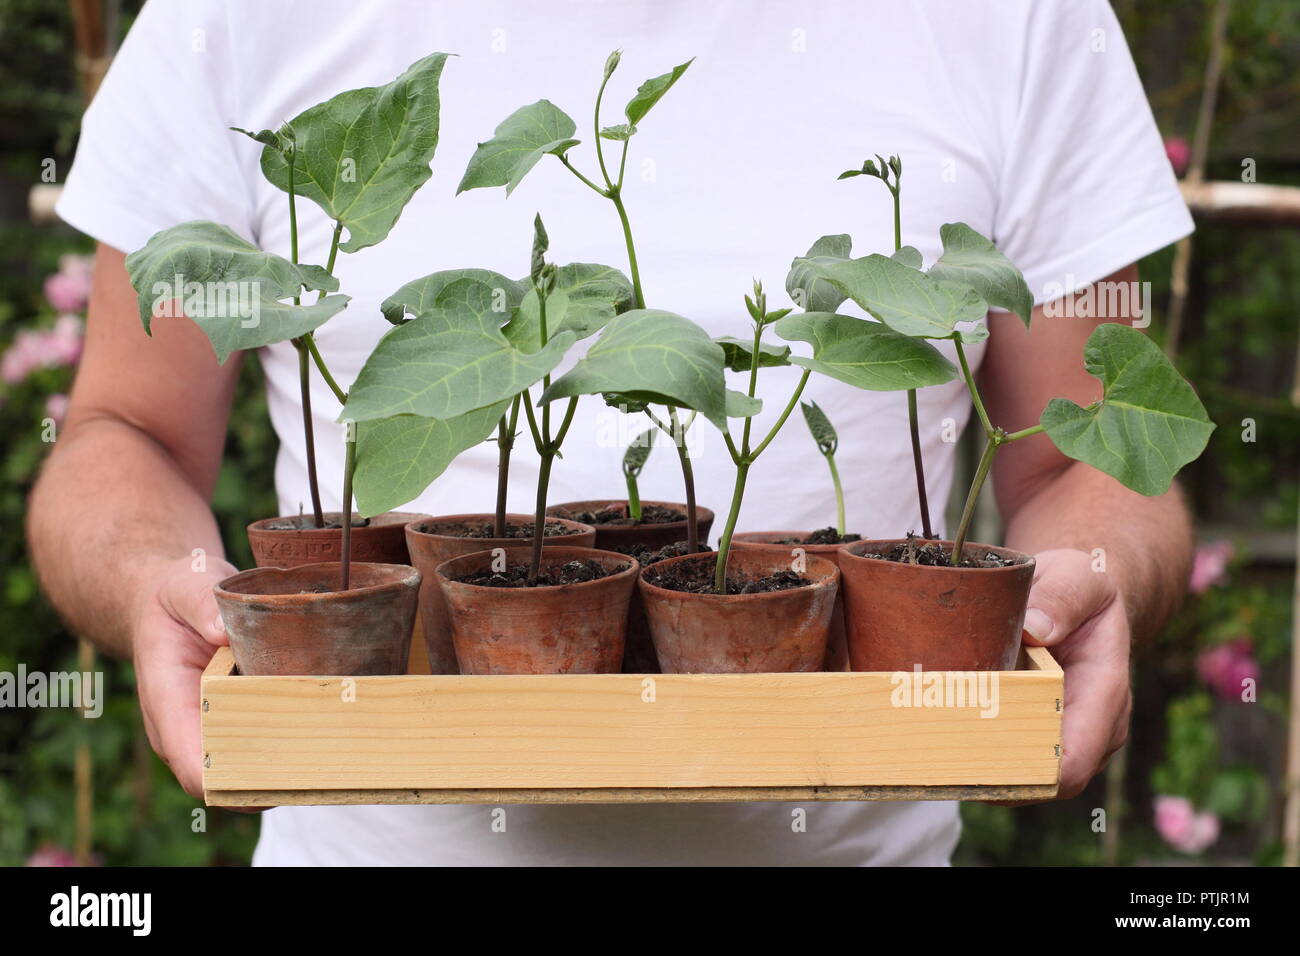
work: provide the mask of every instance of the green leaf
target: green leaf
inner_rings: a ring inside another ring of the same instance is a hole
[[[556,285],[547,299],[547,324],[548,338],[562,331],[571,332],[580,340],[598,332],[616,315],[626,311],[632,304],[633,292],[631,283],[621,271],[604,264],[572,263],[556,269]],[[536,352],[540,343],[540,310],[536,289],[530,289],[504,331],[506,336],[516,347],[525,352]]]
[[[319,204],[329,217],[347,227],[349,238],[338,247],[349,253],[377,244],[387,236],[411,197],[431,176],[430,164],[439,141],[439,78],[449,54],[435,53],[416,61],[400,77],[383,86],[346,91],[304,111],[290,121],[296,144],[294,171],[295,193]],[[282,152],[270,144],[262,151],[261,166],[266,179],[287,192],[289,168]]]
[[[500,331],[501,313],[493,309],[497,298],[489,285],[472,279],[460,279],[443,290],[437,305],[387,333],[371,353],[354,384],[340,420],[366,421],[407,414],[445,420],[517,395],[553,370],[575,338],[569,333],[556,334],[545,349],[530,355],[515,348]]]
[[[387,320],[396,325],[402,324],[408,318],[434,307],[439,296],[445,288],[460,279],[474,279],[498,291],[503,307],[503,317],[518,307],[525,294],[526,286],[490,270],[474,268],[461,268],[436,272],[407,283],[381,303],[381,310]]]
[[[415,415],[403,415],[364,424],[358,428],[357,461],[354,483],[354,493],[358,509],[363,516],[370,517],[399,507],[416,498],[464,451],[478,444],[490,435],[511,402],[507,400],[451,418],[439,420]]]
[[[580,141],[572,138],[577,126],[570,117],[552,103],[544,99],[517,110],[496,127],[493,138],[480,144],[471,158],[464,175],[457,189],[457,194],[473,188],[506,186],[508,196],[543,156],[549,153],[561,156]]]
[[[536,213],[534,223],[534,237],[530,259],[530,279],[533,287],[537,287],[542,281],[546,253],[549,249],[549,237],[544,226],[540,213]]]
[[[1085,409],[1066,399],[1052,399],[1039,419],[1052,441],[1066,455],[1103,471],[1133,490],[1149,497],[1165,493],[1179,469],[1202,454],[1215,427],[1194,391],[1147,336],[1132,327],[1111,323],[1099,325],[1089,338],[1084,352],[1085,369],[1103,382],[1103,398]]]
[[[864,175],[863,170],[851,169],[843,172],[837,176],[837,180],[842,180],[862,175]]]
[[[1021,272],[986,238],[964,223],[950,223],[942,226],[940,232],[944,248],[943,254],[929,271],[930,275],[939,280],[964,285],[973,289],[990,305],[1006,309],[1018,315],[1028,328],[1033,312],[1033,296]]]
[[[727,418],[735,418],[739,419],[750,418],[761,412],[763,405],[762,399],[751,398],[747,393],[732,389],[727,389],[725,396],[725,408]]]
[[[320,266],[293,263],[260,249],[222,225],[206,221],[190,221],[156,233],[145,246],[126,257],[126,268],[138,298],[139,313],[145,332],[150,333],[156,307],[180,298],[185,316],[194,320],[208,337],[220,363],[236,350],[252,349],[292,339],[316,329],[348,304],[348,295],[329,295],[307,306],[279,301],[300,295],[304,289],[333,293],[339,282]]]
[[[896,331],[915,337],[942,338],[950,337],[957,322],[980,320],[987,314],[988,303],[970,287],[942,281],[885,256],[874,254],[866,257],[814,267],[815,271],[869,313]]]
[[[633,478],[639,477],[653,447],[658,429],[652,426],[636,437],[628,447],[623,458],[622,466],[624,474]]]
[[[575,395],[611,392],[624,394],[634,401],[668,404],[697,410],[719,428],[725,428],[726,408],[723,351],[698,325],[679,315],[661,310],[632,310],[612,320],[584,357],[574,368],[555,381],[542,397],[544,402]]]
[[[600,137],[608,140],[619,141],[625,141],[629,139],[637,133],[637,129],[634,125],[626,124],[619,124],[605,127],[601,129],[599,133]]]
[[[714,338],[714,341],[722,347],[724,352],[724,361],[728,369],[738,372],[747,372],[751,370],[753,345],[752,341],[730,336]],[[789,357],[791,350],[786,346],[762,342],[759,351],[759,367],[777,367],[790,365]]]
[[[233,126],[228,129],[247,136],[255,141],[271,148],[284,156],[294,148],[294,141],[291,128],[287,124],[279,130],[264,129],[255,132]]]
[[[785,287],[792,300],[807,311],[832,312],[840,306],[847,296],[821,276],[821,270],[833,264],[849,261],[851,250],[851,237],[846,234],[836,234],[821,237],[813,244],[805,255],[794,259],[786,279]]]
[[[820,451],[824,455],[833,455],[837,449],[838,440],[836,431],[826,415],[815,402],[801,402],[801,408],[806,424]]]
[[[625,109],[629,125],[635,127],[650,110],[684,73],[693,62],[694,58],[675,67],[669,72],[646,81],[639,86],[634,97],[630,100]]]
[[[795,355],[790,358],[792,363],[862,389],[884,391],[911,389],[944,383],[956,377],[958,371],[934,346],[922,340],[893,330],[879,323],[840,314],[824,313],[797,313],[782,319],[776,326],[777,334],[789,341],[802,341],[813,345],[812,358]]]
[[[900,248],[893,253],[890,257],[894,261],[902,264],[914,269],[921,270],[923,263],[923,257],[919,250],[912,246],[908,245]]]

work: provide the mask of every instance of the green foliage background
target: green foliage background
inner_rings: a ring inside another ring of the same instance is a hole
[[[1156,793],[1179,795],[1218,813],[1225,829],[1207,858],[1260,863],[1276,862],[1293,551],[1300,473],[1300,413],[1289,399],[1296,372],[1296,301],[1300,301],[1300,230],[1202,224],[1196,238],[1188,316],[1178,361],[1219,425],[1206,456],[1184,475],[1201,525],[1238,542],[1238,558],[1228,583],[1191,602],[1159,642],[1139,653],[1135,667],[1138,696],[1123,792],[1119,863],[1176,859],[1151,828],[1151,800]],[[64,710],[7,710],[0,717],[0,865],[22,864],[40,846],[72,847],[74,823],[73,763],[78,744],[89,746],[94,766],[94,854],[109,864],[216,864],[247,862],[258,829],[255,817],[208,811],[205,831],[196,833],[193,812],[200,804],[183,793],[147,747],[135,702],[130,664],[106,662],[106,713],[92,722]],[[55,318],[40,289],[64,252],[90,252],[89,243],[63,226],[30,224],[26,196],[47,156],[66,169],[75,146],[81,103],[76,87],[68,5],[38,0],[0,1],[0,350],[22,329],[48,327]],[[1255,160],[1259,182],[1300,184],[1300,7],[1289,0],[1235,2],[1228,27],[1232,53],[1226,65],[1208,169],[1209,178],[1239,179],[1244,158]],[[69,390],[71,370],[48,368],[15,387],[0,385],[0,670],[76,670],[76,645],[41,596],[26,558],[22,532],[26,496],[46,449],[40,425],[48,395]],[[1207,0],[1175,4],[1115,1],[1164,135],[1191,139],[1206,52]],[[971,803],[963,808],[967,831],[957,858],[966,863],[1098,863],[1106,859],[1102,835],[1093,831],[1093,809],[1109,805],[1101,779],[1075,800],[1015,811]],[[275,451],[256,362],[246,362],[214,503],[233,561],[250,565],[243,525],[276,510],[271,469]],[[1198,651],[1249,636],[1263,675],[1259,706],[1213,698],[1195,674]],[[1172,250],[1163,250],[1141,264],[1156,293],[1155,336],[1161,336]],[[1256,442],[1242,442],[1242,419],[1255,420]],[[138,3],[126,2],[118,30],[124,32]]]

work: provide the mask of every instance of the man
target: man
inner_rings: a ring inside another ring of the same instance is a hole
[[[85,118],[80,153],[60,207],[63,217],[100,241],[85,353],[65,429],[32,497],[30,543],[47,591],[74,627],[110,652],[134,655],[149,739],[190,793],[201,793],[198,675],[224,637],[210,588],[230,571],[207,503],[217,474],[238,359],[219,368],[201,332],[188,320],[157,321],[152,341],[143,335],[122,258],[157,230],[190,218],[217,220],[281,255],[289,248],[284,196],[258,175],[258,146],[225,128],[273,126],[338,90],[387,82],[407,64],[436,49],[460,53],[443,74],[442,134],[433,174],[382,246],[339,259],[337,274],[353,303],[318,335],[331,367],[346,387],[386,328],[377,304],[405,281],[438,269],[471,265],[519,275],[525,267],[533,211],[543,212],[558,261],[622,262],[622,235],[606,204],[553,163],[538,168],[509,201],[498,190],[452,195],[475,143],[518,106],[544,95],[578,117],[587,116],[608,50],[625,49],[607,104],[631,95],[634,83],[699,55],[636,137],[626,189],[649,305],[688,314],[715,334],[734,334],[746,324],[741,298],[755,275],[777,290],[792,258],[823,233],[851,232],[859,254],[892,247],[892,207],[880,184],[834,177],[876,151],[904,158],[902,239],[935,260],[940,223],[963,220],[990,237],[1021,267],[1039,302],[1031,332],[1009,315],[990,316],[991,338],[975,355],[990,416],[1010,431],[1032,425],[1050,397],[1091,402],[1099,388],[1082,367],[1082,345],[1099,319],[1045,317],[1043,301],[1103,281],[1136,282],[1135,260],[1191,230],[1118,24],[1103,0],[935,0],[923,3],[689,3],[683,0],[473,5],[446,3],[210,3],[147,5]],[[809,805],[806,832],[793,833],[788,804],[509,808],[505,832],[495,832],[491,807],[280,808],[266,813],[257,863],[946,863],[960,830],[954,803]],[[1126,737],[1129,639],[1159,627],[1178,598],[1189,558],[1189,522],[1176,493],[1148,500],[1061,454],[1041,435],[1005,449],[994,477],[1010,546],[1038,556],[1026,638],[1052,647],[1066,671],[1062,796],[1075,795]],[[851,530],[891,538],[919,526],[902,395],[865,393],[821,379],[810,392],[838,426]],[[742,527],[818,527],[829,521],[829,490],[807,434],[786,427],[751,477]],[[276,477],[283,512],[296,512],[306,492],[295,352],[288,343],[260,351],[281,449]],[[594,399],[583,401],[551,485],[553,501],[592,497],[594,481],[618,487],[618,449],[609,448],[611,412]],[[957,382],[919,393],[930,502],[946,501],[954,468],[951,434],[969,419],[968,397]],[[466,454],[410,508],[438,514],[490,509],[494,455],[485,447]],[[692,436],[702,504],[728,500],[728,459],[717,435],[700,430]],[[308,202],[299,202],[303,262],[323,261],[330,225]],[[680,499],[674,456],[653,456],[641,482],[646,497]],[[342,442],[317,441],[327,507],[339,507]],[[770,369],[760,383],[771,421],[793,385],[793,369]],[[322,387],[313,396],[317,435],[329,435],[337,409]],[[511,496],[528,501],[536,466],[517,454]],[[195,547],[209,554],[205,573],[191,570]],[[1093,571],[1094,549],[1105,549],[1105,572]]]

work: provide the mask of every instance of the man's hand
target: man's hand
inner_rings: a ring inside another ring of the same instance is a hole
[[[1106,573],[1093,570],[1093,556],[1074,548],[1039,551],[1025,622],[1025,643],[1049,647],[1065,672],[1060,799],[1076,796],[1127,739],[1132,702],[1129,667],[1130,633],[1124,598]]]
[[[200,707],[200,677],[218,647],[228,643],[213,595],[213,585],[237,571],[224,560],[208,558],[206,570],[194,571],[189,557],[163,565],[156,589],[141,602],[132,637],[133,653],[141,710],[150,743],[189,794],[201,798],[203,794]]]

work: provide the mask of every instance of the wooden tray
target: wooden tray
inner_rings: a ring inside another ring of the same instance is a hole
[[[815,673],[743,675],[634,675],[291,677],[238,676],[229,649],[221,648],[201,678],[205,801],[214,806],[453,803],[502,804],[808,800],[1049,799],[1058,788],[1063,674],[1046,649],[1026,648],[1016,670],[983,676],[997,715],[982,716],[967,673],[942,672],[920,675],[949,689],[946,706],[915,706],[916,676],[881,673]],[[967,692],[967,704],[960,707],[959,687]]]

